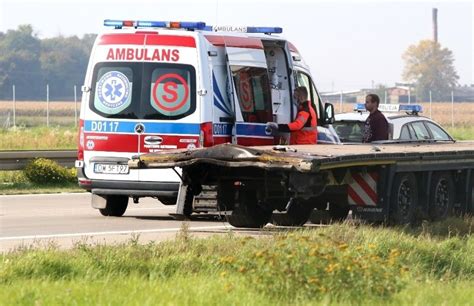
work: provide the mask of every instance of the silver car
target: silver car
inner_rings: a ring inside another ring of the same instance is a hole
[[[451,142],[455,141],[441,126],[429,118],[417,115],[421,110],[421,106],[417,105],[399,105],[399,107],[393,107],[397,105],[390,104],[387,108],[382,104],[378,107],[386,117],[389,124],[389,140],[398,141],[444,141]],[[364,125],[369,113],[365,111],[363,104],[357,104],[354,112],[336,114],[333,127],[339,137],[341,142],[345,143],[349,142],[356,143],[361,143],[363,135]]]

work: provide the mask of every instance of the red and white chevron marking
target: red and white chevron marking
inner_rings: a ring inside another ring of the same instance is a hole
[[[356,173],[352,174],[353,181],[348,187],[348,202],[350,205],[367,206],[376,206],[378,201],[377,191],[377,187],[378,175],[376,172],[360,174]]]

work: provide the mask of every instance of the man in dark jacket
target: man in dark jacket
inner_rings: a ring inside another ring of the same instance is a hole
[[[382,140],[387,140],[388,136],[389,128],[388,123],[385,117],[378,109],[380,101],[378,95],[374,94],[370,94],[366,96],[365,108],[370,114],[365,122],[363,140],[364,143],[369,143],[373,141]]]

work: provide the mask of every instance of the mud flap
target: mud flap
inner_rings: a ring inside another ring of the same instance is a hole
[[[178,192],[177,203],[177,207],[176,214],[179,215],[184,215],[184,211],[185,207],[186,196],[188,189],[189,185],[180,184],[180,187]]]

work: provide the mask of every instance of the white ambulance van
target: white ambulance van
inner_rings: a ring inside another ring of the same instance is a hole
[[[202,22],[180,22],[105,20],[104,25],[114,28],[99,35],[92,50],[84,83],[81,109],[77,167],[79,185],[92,193],[92,206],[107,216],[122,216],[131,197],[137,204],[140,197],[155,197],[164,204],[175,204],[180,184],[179,173],[172,170],[146,169],[128,169],[127,161],[134,155],[170,149],[188,149],[230,142],[248,146],[280,144],[287,142],[284,136],[274,137],[266,127],[267,122],[289,123],[296,113],[292,93],[296,86],[306,86],[317,111],[320,136],[327,136],[323,126],[333,120],[333,107],[329,104],[323,106],[309,71],[297,50],[290,42],[276,35],[282,32],[282,28],[268,27],[211,27]]]

